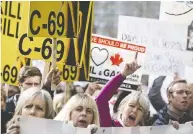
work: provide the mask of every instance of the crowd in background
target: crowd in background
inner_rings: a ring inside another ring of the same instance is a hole
[[[133,62],[125,64],[125,66],[121,73],[118,74],[114,77],[103,87],[96,82],[79,85],[72,83],[61,82],[60,77],[61,74],[58,69],[52,69],[47,75],[46,79],[42,83],[42,75],[40,71],[37,67],[31,67],[27,66],[20,69],[18,80],[18,86],[14,86],[2,83],[1,88],[1,129],[2,133],[13,134],[20,134],[20,129],[19,122],[21,116],[31,116],[41,118],[57,120],[73,125],[75,127],[90,128],[96,131],[98,127],[124,127],[147,126],[155,126],[172,124],[177,129],[179,128],[179,124],[183,124],[189,122],[193,123],[193,99],[192,95],[193,89],[193,83],[188,83],[177,75],[179,74],[175,74],[174,79],[168,86],[166,94],[168,99],[168,104],[163,99],[161,93],[161,89],[165,76],[160,76],[154,80],[153,84],[149,90],[148,95],[144,94],[140,91],[129,91],[119,90],[120,86],[126,78],[128,76],[134,73],[140,66],[135,58]],[[154,107],[158,114],[152,115],[150,112],[150,104]],[[57,85],[53,92],[51,88],[51,83]]]

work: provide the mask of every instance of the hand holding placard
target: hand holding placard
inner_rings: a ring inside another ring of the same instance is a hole
[[[61,82],[60,78],[61,72],[56,68],[54,69],[53,67],[46,77],[44,85],[50,87],[52,82],[53,83],[56,85],[57,85]]]

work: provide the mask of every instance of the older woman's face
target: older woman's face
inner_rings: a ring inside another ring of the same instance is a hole
[[[40,96],[36,96],[33,100],[28,100],[24,106],[22,110],[22,111],[21,115],[24,116],[32,116],[40,118],[45,118],[46,112],[46,104],[44,100],[44,98],[43,100]]]
[[[137,126],[142,119],[144,115],[144,111],[142,107],[138,104],[134,103],[129,103],[124,109],[122,113],[121,119],[124,125],[128,127],[135,126]]]
[[[72,111],[70,117],[70,118],[73,122],[73,124],[76,128],[77,127],[87,128],[87,127],[90,123],[91,125],[94,117],[94,113],[92,109],[86,107],[80,106],[77,107],[73,110]]]

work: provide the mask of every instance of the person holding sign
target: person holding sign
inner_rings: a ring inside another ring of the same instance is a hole
[[[52,119],[55,115],[55,113],[53,109],[52,99],[49,93],[46,91],[36,87],[31,87],[33,88],[30,88],[21,93],[16,108],[15,113],[12,119],[8,122],[7,127],[7,133],[5,134],[19,134],[19,117],[17,116],[31,116],[41,118]]]
[[[96,103],[89,95],[81,93],[79,93],[70,98],[70,100],[65,104],[63,108],[54,119],[55,120],[57,120],[62,121],[66,123],[71,123],[74,127],[78,127],[85,128],[90,127],[90,125],[100,126],[99,123],[99,114],[98,109]]]
[[[140,92],[133,92],[123,99],[120,104],[118,108],[118,120],[112,120],[109,112],[109,107],[108,102],[119,87],[126,78],[129,75],[133,74],[135,71],[141,67],[137,62],[137,56],[137,52],[134,61],[125,65],[124,69],[121,73],[117,75],[105,85],[100,93],[96,99],[96,102],[99,110],[100,116],[100,123],[101,127],[130,127],[139,125],[147,115],[149,110],[149,101],[147,97],[145,96]]]

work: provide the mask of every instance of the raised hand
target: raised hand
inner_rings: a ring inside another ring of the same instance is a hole
[[[89,83],[89,84],[85,92],[86,93],[90,95],[91,97],[93,95],[96,90],[101,90],[101,88],[103,87],[99,86],[99,82],[92,82],[94,83]]]
[[[126,77],[131,74],[132,74],[138,69],[142,66],[138,65],[137,60],[138,52],[136,52],[135,57],[133,61],[133,62],[125,64],[125,66],[122,72],[121,73],[122,75]]]

